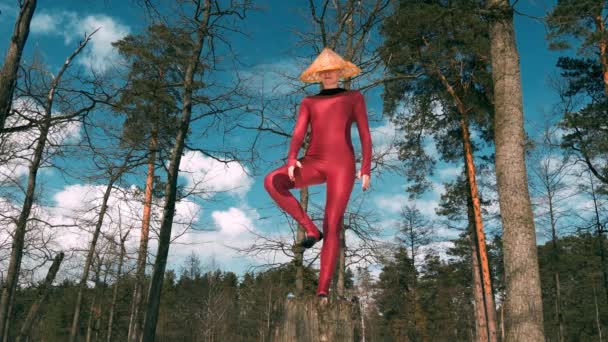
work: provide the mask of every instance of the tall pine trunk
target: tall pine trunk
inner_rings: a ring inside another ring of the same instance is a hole
[[[524,146],[526,138],[524,133],[522,95],[518,52],[516,47],[513,20],[513,11],[508,0],[488,0],[488,6],[494,13],[490,27],[492,71],[494,90],[495,120],[496,174],[503,233],[505,286],[506,284],[505,315],[506,341],[544,341],[543,312],[534,222],[528,189],[528,184],[524,154]]]
[[[603,74],[603,78],[605,95],[608,97],[608,50],[607,52],[608,45],[605,36],[605,28],[604,17],[601,11],[594,19],[597,32],[600,38],[599,44],[600,60],[602,68]],[[603,6],[599,8],[603,8]]]
[[[131,309],[131,316],[128,333],[127,341],[137,342],[141,333],[141,313],[144,300],[143,297],[144,292],[145,270],[148,252],[149,229],[150,223],[154,183],[155,165],[158,143],[158,131],[155,127],[151,133],[149,148],[148,168],[146,181],[141,234],[140,237],[140,244],[137,263],[136,278]]]
[[[29,34],[31,20],[37,4],[37,0],[24,0],[21,5],[21,8],[16,21],[13,32],[0,74],[0,133],[4,129],[6,120],[10,112],[13,94],[17,80],[18,69],[25,44]],[[0,328],[0,337],[2,331]]]
[[[58,73],[53,80],[44,107],[44,114],[39,127],[40,132],[37,140],[28,172],[28,182],[24,196],[22,209],[15,225],[15,230],[12,243],[10,260],[5,282],[2,284],[3,288],[0,300],[0,338],[3,340],[8,337],[8,329],[4,328],[10,325],[11,317],[10,313],[14,295],[18,281],[23,253],[26,228],[27,222],[34,202],[37,174],[42,162],[43,153],[46,146],[48,136],[51,125],[51,117],[54,98],[59,83],[63,75],[73,60],[87,44],[91,37],[96,31],[96,30],[85,37],[78,47],[66,60]]]
[[[204,40],[208,35],[208,27],[211,9],[211,0],[206,0],[201,10],[203,18],[199,20],[193,49],[185,71],[183,88],[182,107],[182,117],[177,132],[168,170],[168,178],[165,190],[165,200],[161,222],[157,254],[148,295],[148,300],[143,329],[143,341],[154,341],[160,303],[160,299],[168,253],[170,245],[171,232],[175,210],[177,183],[180,162],[189,128],[192,112],[192,100],[195,72],[198,67]]]

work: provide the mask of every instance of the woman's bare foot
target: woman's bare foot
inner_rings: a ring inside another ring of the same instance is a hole
[[[325,295],[319,295],[319,304],[324,305],[322,306],[328,305],[328,297]]]

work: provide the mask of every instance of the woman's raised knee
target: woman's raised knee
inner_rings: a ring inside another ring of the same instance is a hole
[[[289,190],[291,186],[291,182],[288,175],[275,170],[265,176],[264,181],[264,186],[267,191],[278,190],[278,191],[285,190]]]

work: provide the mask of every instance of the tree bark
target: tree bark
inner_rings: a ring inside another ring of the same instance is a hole
[[[170,242],[173,219],[175,211],[177,180],[181,158],[189,128],[192,111],[193,84],[195,71],[198,67],[204,39],[208,34],[208,27],[211,9],[211,0],[205,0],[202,10],[203,16],[198,22],[195,45],[186,69],[184,79],[182,105],[182,118],[176,136],[175,144],[171,157],[168,173],[168,179],[165,189],[165,200],[161,222],[157,254],[148,295],[148,300],[144,323],[143,336],[143,341],[154,341],[160,303],[160,298]]]
[[[490,10],[497,14],[490,24],[492,71],[494,90],[495,120],[496,174],[503,231],[506,296],[505,305],[506,341],[544,341],[543,312],[534,222],[530,201],[524,153],[524,146],[526,138],[524,133],[522,95],[518,52],[516,47],[513,20],[513,12],[508,0],[489,0]]]
[[[463,140],[465,163],[467,178],[474,218],[475,233],[479,264],[480,264],[481,276],[487,322],[488,336],[489,341],[496,342],[497,338],[496,310],[490,275],[489,261],[487,255],[485,236],[481,214],[481,207],[476,180],[475,168],[470,141],[470,137],[466,112],[462,112],[461,124],[463,135]]]
[[[55,278],[65,254],[61,252],[56,255],[56,256],[48,272],[44,282],[40,287],[38,291],[37,299],[32,305],[24,321],[19,334],[17,337],[17,342],[19,342],[27,340],[33,323],[41,307],[48,297],[50,288]]]
[[[468,194],[467,208],[468,206],[469,228],[469,241],[471,246],[472,274],[473,285],[472,287],[474,298],[475,321],[476,341],[483,342],[487,342],[488,340],[487,322],[484,298],[483,287],[481,281],[479,260],[476,240],[474,214],[470,197]]]
[[[594,18],[596,28],[596,32],[599,33],[600,39],[599,43],[600,61],[602,66],[604,87],[605,94],[608,98],[608,69],[607,42],[605,36],[604,38],[605,33],[605,29],[604,18],[601,12]],[[604,7],[602,6],[600,9]]]
[[[141,333],[141,310],[144,300],[143,298],[144,290],[145,270],[148,252],[149,229],[150,223],[154,183],[155,167],[155,163],[158,144],[158,131],[155,127],[151,133],[149,152],[148,167],[145,189],[145,193],[140,244],[137,263],[136,280],[133,295],[133,299],[131,309],[131,319],[130,321],[127,340],[133,342],[137,342]]]
[[[0,338],[4,339],[8,334],[8,329],[4,330],[6,326],[10,325],[10,315],[13,298],[17,285],[19,276],[23,252],[27,221],[29,217],[34,201],[37,174],[42,161],[42,157],[46,144],[48,135],[51,125],[51,113],[56,90],[63,74],[67,69],[71,62],[86,45],[92,36],[97,30],[94,30],[91,34],[87,35],[76,50],[67,58],[62,67],[52,82],[46,101],[44,110],[44,114],[39,127],[40,131],[33,154],[33,158],[30,164],[28,174],[28,182],[21,212],[17,220],[15,229],[6,281],[2,284],[3,288],[0,300]]]
[[[18,69],[21,59],[23,50],[29,34],[31,20],[37,4],[37,0],[24,0],[15,24],[7,53],[5,57],[2,69],[0,72],[0,133],[3,131],[6,120],[9,116],[12,103],[12,99],[17,80]]]
[[[269,341],[293,342],[300,341],[316,341],[349,342],[357,340],[355,336],[360,336],[361,333],[359,329],[360,322],[358,305],[349,301],[345,301],[341,300],[333,301],[327,305],[322,305],[313,297],[308,297],[288,300],[284,303],[284,310],[282,319],[275,329]]]

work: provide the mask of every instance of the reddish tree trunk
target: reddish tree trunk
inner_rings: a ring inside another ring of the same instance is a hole
[[[149,235],[149,231],[153,193],[155,169],[155,164],[158,142],[158,132],[156,128],[151,131],[147,176],[146,180],[142,224],[137,264],[136,279],[131,310],[131,317],[128,334],[128,341],[137,342],[141,333],[141,315],[144,298],[144,290],[145,268],[146,266]]]

